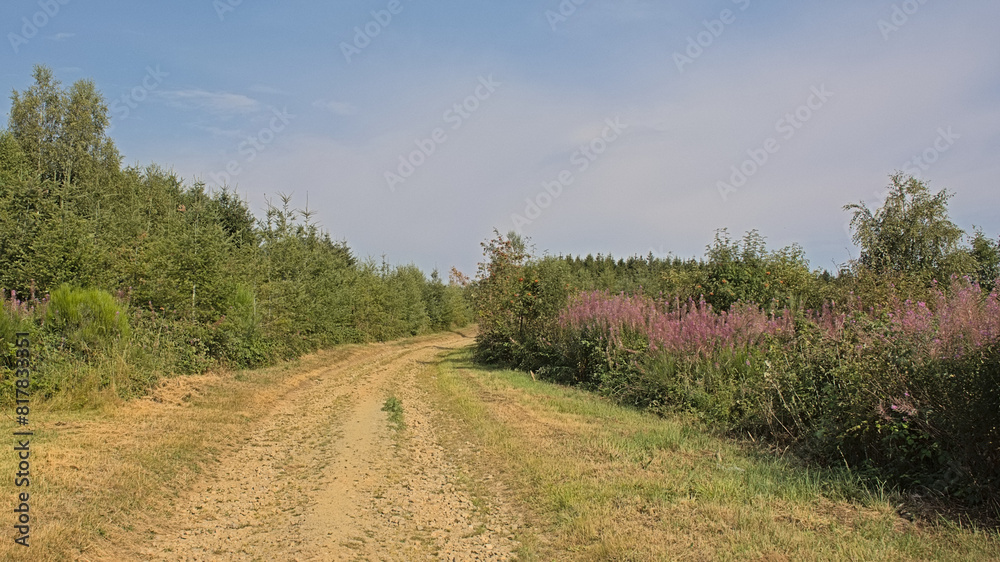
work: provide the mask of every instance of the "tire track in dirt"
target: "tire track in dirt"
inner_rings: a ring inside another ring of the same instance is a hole
[[[401,344],[379,344],[363,347],[344,360],[298,376],[303,382],[279,399],[265,419],[254,428],[244,444],[210,468],[196,486],[182,495],[170,520],[165,522],[136,558],[155,560],[506,560],[518,545],[512,536],[519,524],[501,497],[476,498],[462,482],[462,471],[448,459],[453,458],[437,439],[442,417],[435,412],[416,385],[416,377],[434,365],[440,353],[466,345],[470,340],[459,334],[445,334]],[[392,430],[381,407],[389,393],[402,400],[406,429]]]

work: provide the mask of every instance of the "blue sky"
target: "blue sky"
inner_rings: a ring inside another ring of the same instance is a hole
[[[111,106],[113,136],[128,165],[160,164],[189,182],[234,185],[258,215],[278,193],[291,193],[296,206],[309,206],[323,227],[363,256],[386,255],[390,262],[474,272],[482,241],[496,228],[503,232],[517,228],[545,252],[701,256],[718,227],[737,235],[756,227],[774,249],[798,241],[815,267],[832,269],[855,255],[842,205],[859,201],[877,206],[892,170],[903,169],[953,193],[951,217],[966,230],[979,225],[992,237],[1000,234],[997,192],[1000,164],[1000,4],[993,0],[934,0],[821,2],[586,0],[515,1],[483,0],[371,0],[331,3],[188,0],[160,3],[12,0],[0,6],[0,87],[21,90],[30,85],[33,64],[47,64],[66,85],[80,78],[93,78]]]

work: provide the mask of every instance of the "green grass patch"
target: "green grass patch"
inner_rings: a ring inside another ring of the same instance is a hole
[[[401,430],[405,428],[404,414],[403,410],[402,401],[392,394],[385,401],[381,409],[383,411],[387,412],[389,422],[394,425],[397,430]]]

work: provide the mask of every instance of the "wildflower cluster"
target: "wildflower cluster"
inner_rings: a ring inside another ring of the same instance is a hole
[[[724,348],[730,350],[761,346],[766,336],[791,335],[794,325],[787,310],[780,316],[766,314],[753,304],[736,306],[727,311],[715,312],[705,300],[681,302],[677,297],[673,301],[655,300],[644,296],[612,295],[606,292],[585,292],[576,296],[560,316],[560,325],[565,329],[602,332],[613,342],[620,342],[623,333],[641,333],[648,342],[649,350],[709,357]]]
[[[764,312],[757,305],[740,303],[720,312],[704,301],[656,298],[594,290],[575,294],[559,314],[541,373],[548,378],[591,388],[623,402],[660,411],[680,409],[693,412],[736,431],[784,442],[817,459],[879,468],[887,476],[903,484],[933,486],[947,492],[995,493],[1000,482],[1000,297],[967,278],[954,278],[949,286],[933,289],[924,302],[896,298],[870,307],[854,295],[841,305],[829,302],[814,310]]]

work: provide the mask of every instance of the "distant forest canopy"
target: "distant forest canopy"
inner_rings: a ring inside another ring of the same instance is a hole
[[[9,338],[17,328],[25,328],[50,341],[53,359],[61,353],[91,362],[106,352],[112,340],[136,353],[169,355],[156,369],[197,373],[218,362],[240,366],[255,365],[329,344],[392,339],[465,325],[471,318],[461,287],[446,284],[435,271],[429,277],[413,265],[396,266],[355,256],[345,241],[335,241],[312,221],[312,212],[293,209],[288,196],[268,205],[265,216],[258,220],[235,192],[227,188],[210,193],[200,181],[189,186],[160,166],[122,167],[122,156],[108,134],[108,106],[92,80],[81,80],[66,89],[46,66],[35,66],[33,86],[13,93],[7,128],[0,133],[0,286],[4,291],[4,319],[0,324],[0,337]],[[102,313],[129,316],[129,336]]]

